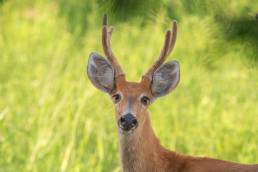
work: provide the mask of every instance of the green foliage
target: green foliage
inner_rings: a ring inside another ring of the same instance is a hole
[[[0,4],[0,145],[0,172],[35,171],[49,172],[58,171],[69,171],[73,172],[82,171],[92,172],[109,171],[120,171],[117,133],[114,118],[113,106],[108,96],[94,88],[85,74],[86,62],[89,54],[93,51],[101,52],[100,31],[101,16],[106,10],[112,17],[110,22],[116,26],[112,41],[112,47],[127,75],[128,80],[137,81],[155,59],[159,53],[163,40],[165,30],[169,25],[170,20],[176,18],[179,25],[178,42],[170,59],[177,59],[181,65],[181,82],[175,92],[156,101],[150,108],[153,126],[162,144],[169,148],[185,154],[209,156],[222,159],[245,163],[258,163],[258,157],[258,116],[258,82],[257,53],[258,46],[257,37],[257,21],[254,16],[257,12],[258,3],[251,0],[224,1],[192,1],[188,0],[178,1],[163,0],[161,3],[144,5],[136,3],[137,1],[128,1],[130,8],[126,8],[126,1],[95,1],[66,1],[62,0],[54,1],[27,1],[10,1],[2,0]],[[116,3],[116,10],[105,4],[111,2]],[[121,18],[121,9],[128,10]],[[137,8],[133,9],[133,2]]]

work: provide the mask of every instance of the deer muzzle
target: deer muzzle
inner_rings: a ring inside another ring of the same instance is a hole
[[[138,123],[138,122],[136,118],[133,114],[129,113],[126,114],[121,116],[118,121],[118,125],[121,130],[128,132],[135,129],[136,127],[137,129]]]

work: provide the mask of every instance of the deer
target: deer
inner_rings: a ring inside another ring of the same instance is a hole
[[[93,51],[89,56],[86,72],[93,85],[98,89],[108,94],[111,98],[115,107],[115,119],[119,138],[120,156],[123,172],[258,172],[258,164],[241,164],[233,162],[205,157],[197,157],[185,155],[167,149],[161,145],[159,140],[156,136],[152,127],[150,117],[148,112],[148,108],[156,99],[168,94],[176,88],[180,80],[180,69],[179,62],[175,60],[164,63],[174,48],[176,42],[177,32],[177,21],[172,21],[172,27],[166,31],[165,38],[162,49],[158,58],[155,62],[142,77],[140,82],[130,82],[126,80],[125,75],[114,54],[111,48],[111,38],[113,27],[107,25],[107,15],[104,15],[102,21],[102,46],[106,58]]]

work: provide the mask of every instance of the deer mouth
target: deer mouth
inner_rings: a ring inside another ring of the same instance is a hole
[[[119,131],[121,134],[132,134],[135,130],[137,127],[138,126],[135,126],[129,129],[127,129],[120,125],[118,125]]]

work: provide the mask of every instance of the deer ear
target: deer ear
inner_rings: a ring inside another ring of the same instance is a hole
[[[113,90],[115,86],[114,77],[114,71],[110,63],[104,58],[100,55],[96,53],[91,53],[89,57],[87,68],[87,74],[94,86],[103,91],[109,93]]]
[[[167,94],[171,91],[178,85],[180,78],[180,67],[178,62],[176,61],[171,61],[164,64],[155,71],[153,75],[152,80],[151,90],[154,97],[159,97],[163,96]]]

